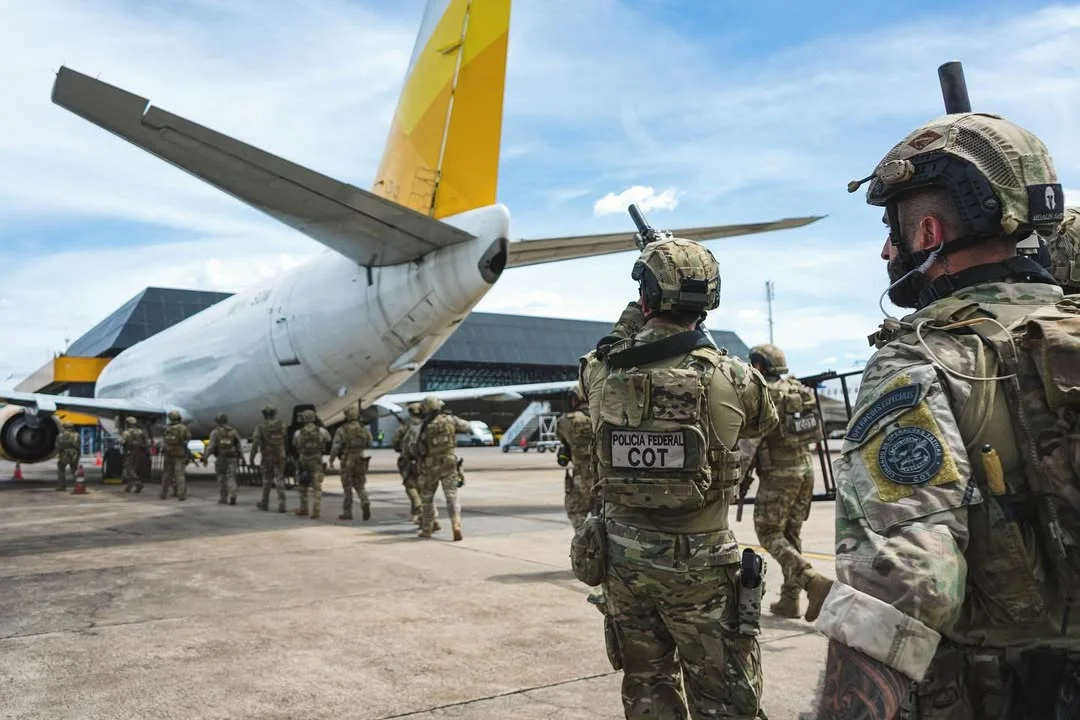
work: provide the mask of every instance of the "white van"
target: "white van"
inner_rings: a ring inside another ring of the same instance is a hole
[[[492,432],[485,422],[473,420],[468,422],[472,430],[467,433],[459,433],[456,435],[457,445],[488,446],[494,445],[494,440]]]

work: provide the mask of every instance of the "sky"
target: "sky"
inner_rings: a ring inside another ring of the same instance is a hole
[[[773,335],[797,375],[856,367],[872,354],[866,338],[883,319],[877,303],[886,285],[881,211],[845,189],[848,181],[868,175],[882,155],[911,130],[944,112],[935,68],[949,60],[963,61],[974,109],[1001,114],[1038,134],[1050,149],[1069,204],[1080,204],[1080,54],[1080,4],[973,0],[893,3],[790,2],[704,3],[697,0],[515,0],[512,8],[498,199],[511,210],[513,239],[631,230],[625,204],[636,200],[658,229],[825,215],[805,228],[708,242],[722,268],[721,302],[706,322],[711,329],[734,330],[748,346],[770,340],[765,283],[774,282]],[[0,387],[14,385],[147,285],[233,291],[301,264],[323,250],[315,242],[50,103],[53,74],[62,64],[149,98],[153,104],[337,179],[368,188],[376,171],[423,9],[423,0],[170,0],[150,4],[127,0],[0,0],[0,82],[6,90],[0,142]],[[630,276],[635,253],[508,270],[478,307],[481,311],[614,321],[637,290]]]

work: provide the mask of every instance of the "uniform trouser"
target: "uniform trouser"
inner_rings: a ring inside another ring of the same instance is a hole
[[[310,501],[310,514],[319,514],[321,510],[321,503],[322,485],[324,477],[324,471],[322,463],[322,457],[315,459],[300,459],[299,466],[301,472],[306,471],[310,473],[311,485],[306,487],[299,485],[301,514],[309,511],[309,499]]]
[[[215,459],[215,472],[219,493],[219,500],[224,501],[235,499],[237,492],[236,472],[237,470],[237,457],[233,456],[217,456]]]
[[[436,515],[434,500],[437,489],[441,485],[446,501],[448,513],[453,522],[460,522],[460,506],[458,498],[458,477],[455,464],[452,459],[448,462],[443,462],[422,467],[419,478],[419,491],[421,502],[421,529],[428,533],[433,531]]]
[[[351,513],[353,502],[352,494],[354,489],[362,505],[369,505],[369,500],[366,490],[366,475],[364,471],[364,458],[360,452],[351,454],[347,454],[342,458],[341,471],[341,481],[344,493],[343,511],[347,514]]]
[[[79,456],[63,455],[58,460],[58,485],[62,488],[66,487],[66,470],[70,468],[73,474],[77,471]]]
[[[754,521],[756,533],[761,544],[782,568],[784,579],[780,596],[798,598],[802,589],[809,578],[805,572],[813,566],[802,555],[801,530],[810,508],[814,478],[812,467],[807,461],[791,468],[775,469],[762,473],[754,506]]]
[[[261,459],[260,467],[262,478],[262,505],[267,506],[269,501],[271,486],[276,487],[279,506],[285,508],[286,500],[284,469],[284,457],[278,458],[268,457],[264,455]]]
[[[568,473],[564,482],[564,505],[568,518],[576,532],[584,522],[592,505],[592,492],[593,480],[591,476],[575,466],[572,474]]]
[[[663,569],[621,556],[608,536],[609,568],[603,587],[608,611],[614,622],[623,666],[622,699],[626,719],[677,720],[707,718],[766,718],[760,704],[763,683],[760,650],[756,637],[737,633],[736,564],[679,571]],[[661,555],[663,548],[642,547],[642,555]]]
[[[421,511],[421,502],[419,492],[419,488],[418,473],[410,469],[408,463],[399,459],[399,473],[401,474],[405,490],[410,502],[410,514],[414,516],[420,515]]]
[[[126,487],[134,486],[137,490],[143,488],[143,482],[138,473],[138,457],[133,453],[125,453],[123,457],[122,477]]]
[[[186,457],[182,455],[176,456],[164,455],[160,498],[165,500],[170,486],[174,486],[178,498],[186,499]]]

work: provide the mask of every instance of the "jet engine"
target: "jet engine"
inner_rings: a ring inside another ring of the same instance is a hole
[[[49,459],[56,451],[57,440],[61,431],[61,424],[53,414],[36,414],[22,407],[10,405],[0,409],[0,455],[7,460],[24,463],[35,463]]]

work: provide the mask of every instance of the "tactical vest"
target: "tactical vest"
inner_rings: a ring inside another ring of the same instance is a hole
[[[785,447],[791,449],[805,448],[808,444],[822,440],[822,429],[817,415],[815,398],[811,389],[793,377],[785,377],[769,384],[769,391],[779,416],[778,435]]]
[[[166,426],[163,435],[163,445],[167,454],[171,456],[179,456],[185,454],[187,433],[185,427],[179,423],[174,423]]]
[[[269,451],[270,454],[277,452],[283,451],[285,443],[287,429],[283,421],[279,419],[263,422],[262,428],[263,430],[262,439],[267,447],[262,448],[264,452]]]
[[[592,445],[593,435],[592,422],[588,415],[580,411],[575,411],[565,416],[569,425],[568,432],[570,439],[571,452],[576,472],[588,472],[590,468],[590,457],[593,451]]]
[[[300,429],[297,447],[298,452],[302,458],[317,458],[323,456],[324,446],[324,441],[319,427],[313,424],[306,424]]]
[[[238,438],[235,432],[231,427],[227,426],[219,426],[216,430],[217,452],[219,456],[227,457],[237,454],[239,450]]]
[[[420,451],[419,455],[424,459],[452,455],[456,446],[456,429],[453,421],[448,415],[440,414],[423,425],[419,435],[418,442]]]
[[[137,428],[123,432],[122,438],[125,450],[131,452],[145,448],[146,444],[146,439],[145,435],[141,429]]]
[[[361,451],[370,446],[371,442],[370,434],[363,425],[358,422],[352,422],[344,424],[339,432],[343,432],[342,443],[342,448],[344,452],[349,452],[353,453]]]
[[[57,448],[59,452],[78,450],[80,446],[79,435],[73,431],[64,431],[59,437],[57,443]]]
[[[708,401],[708,389],[712,376],[723,356],[714,349],[702,348],[691,351],[678,367],[642,369],[636,367],[621,369],[610,368],[599,389],[599,402],[590,402],[590,409],[600,411],[594,441],[599,483],[604,501],[633,507],[656,509],[699,509],[726,496],[737,480],[738,455],[721,446],[712,446]]]
[[[968,601],[976,603],[995,625],[1032,629],[1032,636],[1050,624],[1067,628],[1070,606],[1080,603],[1080,297],[1050,306],[1028,306],[1032,310],[1011,321],[1004,317],[1015,347],[993,323],[984,322],[946,332],[974,332],[998,359],[990,374],[1013,377],[1005,380],[974,382],[964,411],[957,418],[983,502],[968,507]],[[938,301],[920,316],[944,324],[971,317],[991,315],[991,311],[972,299],[950,297]],[[1009,428],[1014,447],[995,448],[995,453],[1018,454],[1019,464],[994,465],[982,452],[991,447],[989,433],[999,424]],[[994,404],[995,387],[1005,401]],[[935,331],[923,329],[923,336]]]

